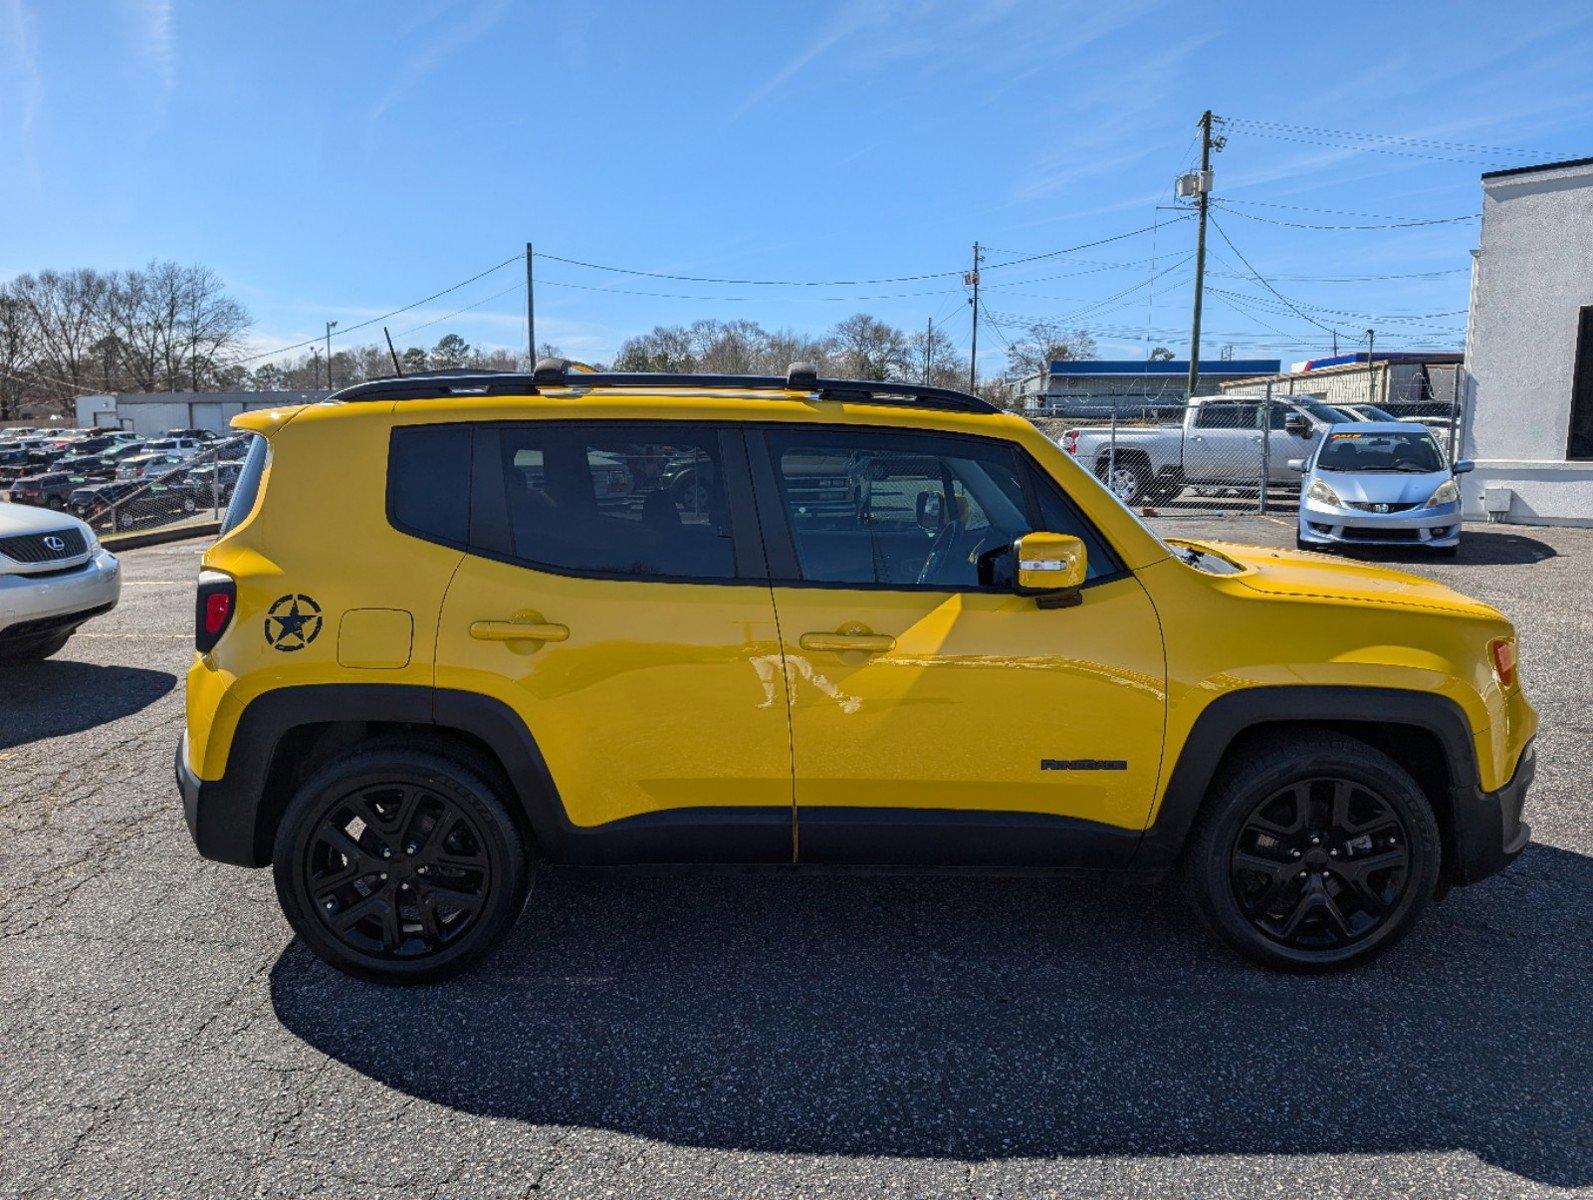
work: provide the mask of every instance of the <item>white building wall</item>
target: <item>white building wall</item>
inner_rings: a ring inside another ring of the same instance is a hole
[[[1510,488],[1514,493],[1506,520],[1528,523],[1593,522],[1593,462],[1569,462],[1566,456],[1579,309],[1593,303],[1593,163],[1483,177],[1483,230],[1473,266],[1472,294],[1468,320],[1465,455],[1477,461],[1477,471],[1463,479],[1465,513],[1482,517],[1486,488]]]
[[[320,390],[201,393],[134,393],[83,395],[76,397],[76,422],[81,428],[102,425],[119,425],[142,436],[153,436],[175,428],[203,428],[219,432],[225,430],[231,418],[246,410],[296,406],[321,400],[331,393]]]

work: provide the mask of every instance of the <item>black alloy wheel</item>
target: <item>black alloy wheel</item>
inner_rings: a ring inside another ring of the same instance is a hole
[[[1212,783],[1187,840],[1180,866],[1186,896],[1202,922],[1237,952],[1267,967],[1300,972],[1335,970],[1365,962],[1398,942],[1411,928],[1437,889],[1442,864],[1439,830],[1432,805],[1411,775],[1387,754],[1355,738],[1323,730],[1284,730],[1252,739],[1230,754]]]
[[[1296,782],[1259,802],[1241,825],[1230,854],[1233,897],[1250,923],[1265,936],[1291,949],[1305,951],[1340,949],[1371,935],[1397,908],[1410,878],[1411,854],[1409,832],[1390,803],[1364,784],[1341,778],[1320,778]]]
[[[306,887],[330,933],[360,952],[381,958],[416,958],[436,952],[465,934],[484,907],[491,889],[491,865],[481,832],[467,813],[444,795],[421,784],[404,782],[361,786],[336,801],[315,828],[306,865]]]
[[[526,855],[519,830],[481,773],[462,763],[424,751],[397,747],[363,750],[322,770],[305,783],[289,807],[277,836],[274,868],[280,901],[295,930],[319,956],[341,969],[366,978],[398,982],[433,980],[455,973],[492,948],[517,916],[526,890]]]

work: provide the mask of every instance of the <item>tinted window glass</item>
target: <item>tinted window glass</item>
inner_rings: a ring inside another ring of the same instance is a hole
[[[1258,405],[1207,401],[1199,406],[1196,419],[1196,427],[1206,429],[1241,428],[1258,428]]]
[[[220,535],[225,535],[240,525],[254,508],[262,479],[269,457],[269,444],[266,438],[257,434],[251,434],[249,449],[243,461],[241,473],[219,530]]]
[[[1007,586],[1011,577],[1011,541],[1030,529],[1020,461],[1011,447],[970,441],[896,434],[781,430],[766,435],[802,578],[815,582],[938,587],[961,590]]]
[[[391,436],[388,479],[388,502],[390,519],[397,527],[425,538],[463,546],[468,536],[471,435],[468,426],[439,426],[396,427]]]
[[[684,579],[727,579],[736,576],[729,510],[716,428],[685,423],[651,424],[527,422],[498,428],[498,469],[501,473],[507,509],[507,546],[485,547],[527,562],[574,573]]]

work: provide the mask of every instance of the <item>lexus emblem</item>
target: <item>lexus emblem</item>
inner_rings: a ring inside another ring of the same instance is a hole
[[[57,553],[63,552],[66,548],[66,541],[57,535],[48,535],[43,538],[43,542],[46,548]]]

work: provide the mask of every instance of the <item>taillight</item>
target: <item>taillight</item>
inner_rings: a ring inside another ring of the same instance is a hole
[[[1516,645],[1513,639],[1505,638],[1497,638],[1490,642],[1489,647],[1495,675],[1502,687],[1508,688],[1515,687],[1517,660]]]
[[[1077,430],[1067,430],[1063,436],[1063,447],[1068,454],[1072,455],[1076,455],[1079,434]]]
[[[195,647],[198,652],[207,653],[216,645],[230,624],[236,605],[236,583],[230,576],[218,571],[204,570],[199,576],[196,606]]]

